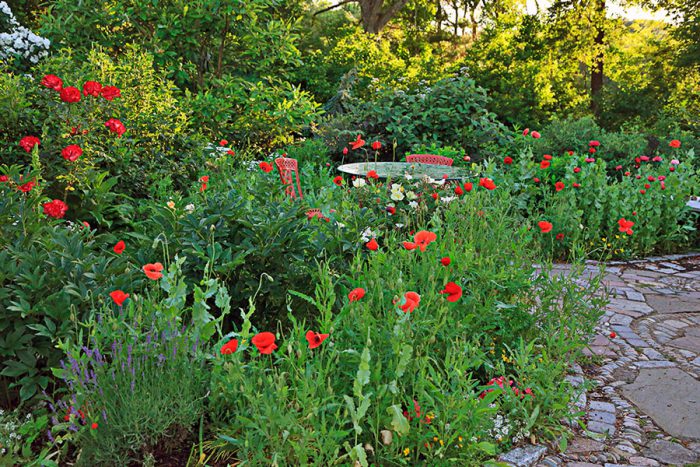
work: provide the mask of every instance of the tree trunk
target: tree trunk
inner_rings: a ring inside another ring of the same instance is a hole
[[[373,34],[379,33],[390,20],[395,17],[398,12],[407,4],[408,0],[396,0],[390,1],[386,6],[384,0],[360,0],[359,2],[361,9],[361,17],[363,28],[366,32]]]
[[[475,8],[472,8],[470,11],[471,33],[472,41],[476,43],[477,37],[477,22],[475,16]]]
[[[591,109],[596,117],[600,110],[599,104],[600,94],[603,86],[604,68],[605,18],[605,0],[598,0],[598,12],[596,24],[596,35],[594,41],[595,55],[592,66],[591,75]]]

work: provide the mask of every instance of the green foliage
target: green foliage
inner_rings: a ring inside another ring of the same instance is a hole
[[[392,143],[398,153],[402,153],[424,145],[432,144],[458,147],[471,154],[486,155],[492,152],[497,144],[507,142],[504,128],[487,108],[490,102],[485,90],[479,87],[468,76],[459,75],[441,80],[431,86],[423,85],[408,91],[387,89],[382,91],[371,101],[357,103],[348,115],[332,118],[318,130],[331,149],[338,152],[359,134],[369,141],[378,140]]]

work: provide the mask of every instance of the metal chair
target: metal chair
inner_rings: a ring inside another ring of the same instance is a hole
[[[291,199],[299,198],[303,198],[300,184],[297,159],[294,159],[282,157],[275,159],[275,164],[279,172],[282,183],[286,187],[285,192]],[[294,178],[296,178],[296,190],[295,187]]]
[[[427,164],[448,166],[452,166],[453,162],[453,159],[446,157],[437,155],[427,154],[413,154],[406,157],[407,162],[412,163],[420,163]]]

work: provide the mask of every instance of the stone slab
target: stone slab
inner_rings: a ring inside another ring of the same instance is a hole
[[[700,439],[700,382],[678,368],[666,368],[662,369],[642,369],[633,383],[621,386],[624,395],[638,407],[644,413],[651,417],[660,427],[673,436],[696,439]]]
[[[546,446],[536,445],[527,445],[529,446],[519,447],[499,456],[499,460],[510,464],[517,467],[529,467],[533,466],[543,457],[547,450]]]
[[[687,350],[696,354],[700,354],[700,337],[694,336],[686,336],[671,340],[668,345],[681,349]]]
[[[687,297],[682,295],[670,296],[647,294],[646,298],[647,302],[646,303],[659,313],[671,314],[676,313],[693,313],[700,312],[700,300],[691,297]]]
[[[669,465],[682,465],[696,462],[700,458],[698,454],[688,449],[677,443],[664,440],[654,440],[648,444],[645,455],[652,458]]]

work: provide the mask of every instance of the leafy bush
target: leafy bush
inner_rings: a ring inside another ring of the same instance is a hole
[[[442,79],[431,86],[423,85],[408,91],[386,89],[380,92],[376,98],[369,101],[356,103],[349,116],[333,117],[318,130],[332,151],[339,151],[360,133],[368,140],[378,140],[391,142],[400,155],[421,146],[433,144],[463,148],[466,153],[483,156],[492,153],[497,145],[508,141],[504,128],[487,109],[489,101],[485,90],[477,86],[473,80],[462,74],[454,77]]]

